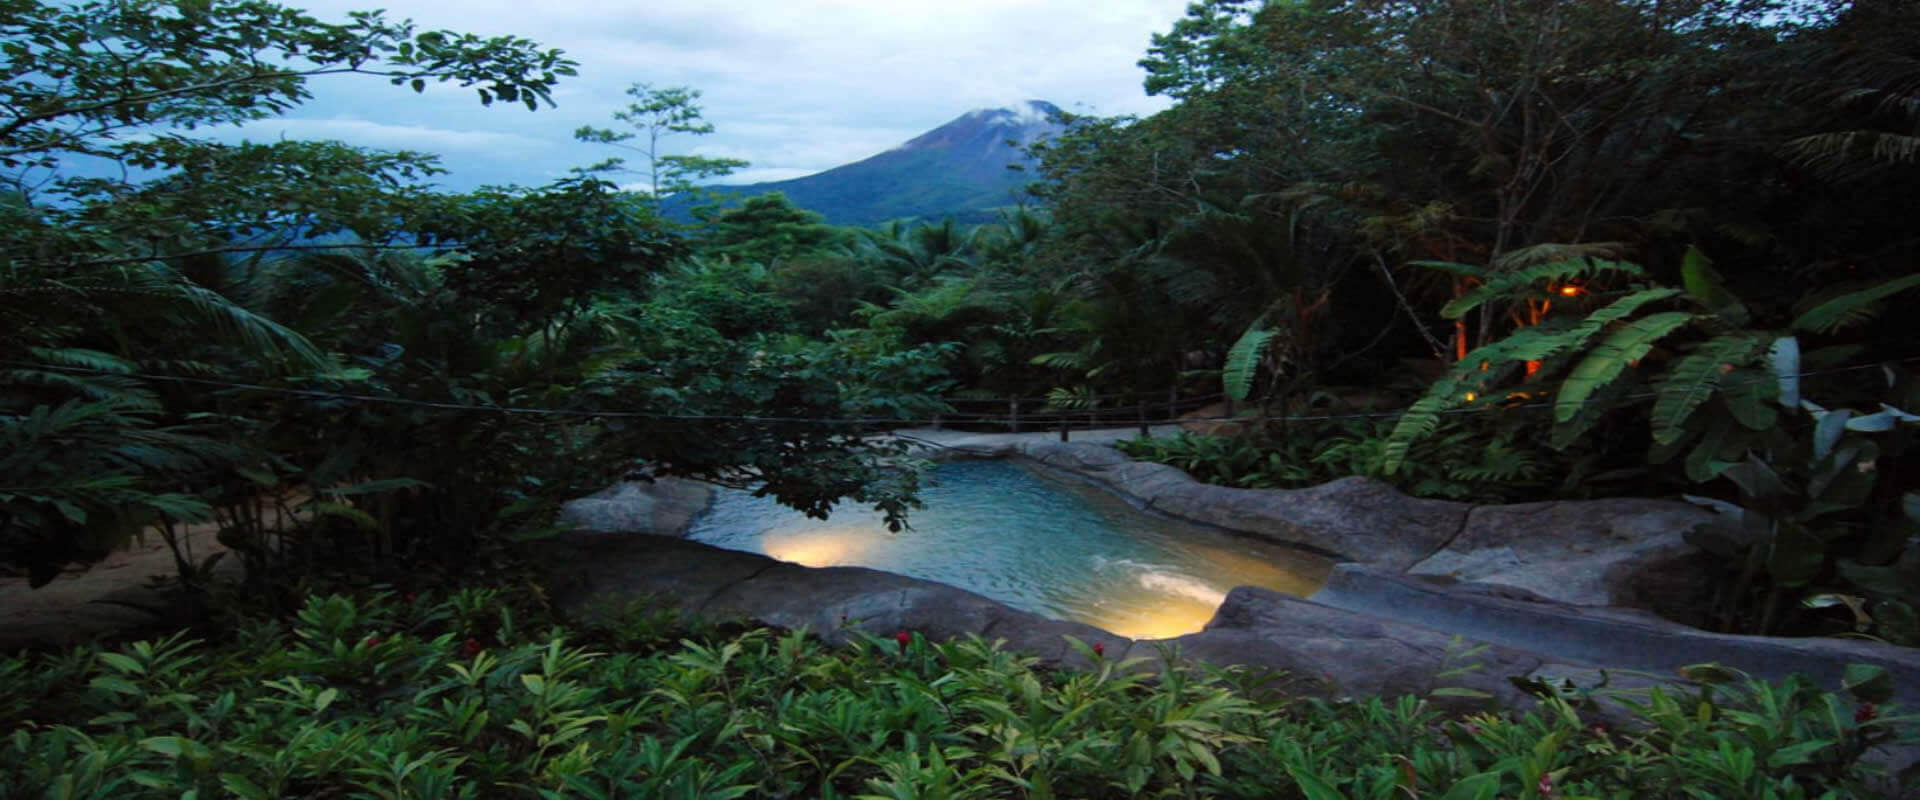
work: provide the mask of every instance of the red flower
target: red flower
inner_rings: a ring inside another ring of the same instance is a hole
[[[1091,648],[1096,657],[1104,657],[1104,644],[1100,642],[1095,642]]]
[[[377,635],[369,635],[363,640],[362,645],[369,648],[376,647],[382,643],[381,637]]]
[[[1878,710],[1876,705],[1870,702],[1865,702],[1858,707],[1854,715],[1854,719],[1857,724],[1863,724],[1877,718],[1878,714]]]
[[[406,601],[411,602],[415,601],[417,599],[417,595],[413,593],[407,593],[404,598]]]
[[[896,632],[895,638],[903,654],[912,640],[911,633],[904,631]]]
[[[482,651],[483,647],[480,641],[475,638],[468,638],[461,644],[461,653],[463,657],[470,658],[476,656]]]
[[[1540,777],[1536,788],[1542,798],[1550,798],[1553,796],[1554,786],[1551,774],[1543,773]]]

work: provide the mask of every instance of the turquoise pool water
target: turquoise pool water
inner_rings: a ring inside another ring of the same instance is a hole
[[[841,505],[828,520],[815,520],[746,492],[723,491],[690,529],[689,539],[811,566],[863,566],[960,587],[1018,608],[1053,618],[1082,622],[1134,638],[1165,638],[1201,630],[1232,586],[1256,585],[1295,595],[1311,594],[1323,583],[1330,562],[1314,554],[1144,512],[1115,497],[1072,478],[1050,475],[1006,459],[948,462],[937,466],[909,531],[891,534],[872,510]]]

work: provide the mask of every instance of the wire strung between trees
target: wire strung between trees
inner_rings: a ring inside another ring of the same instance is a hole
[[[589,410],[515,406],[489,406],[257,384],[216,379],[3,360],[0,365],[68,373],[166,381],[289,396],[452,411],[595,419],[640,419],[666,421],[727,422],[754,424],[886,425],[938,425],[947,422],[1008,425],[1016,423],[1048,421],[1067,424],[1078,418],[1097,418],[1100,409],[1057,409],[1025,417],[942,414],[925,418],[878,417],[816,417]],[[1314,422],[1392,418],[1408,412],[1408,408],[1380,411],[1296,415],[1184,417],[1162,421],[1168,423],[1249,422]],[[1920,355],[1888,360],[1770,377],[1764,379],[1721,383],[1719,387],[1731,388],[1776,382],[1781,377],[1804,378],[1882,368],[1888,364],[1920,362]],[[1557,404],[1551,400],[1523,403],[1499,403],[1435,410],[1435,414],[1467,414],[1551,408]],[[1639,401],[1692,390],[1653,391],[1625,395],[1622,400]],[[1138,410],[1118,406],[1108,409],[1116,413]],[[961,398],[965,402],[987,402]]]

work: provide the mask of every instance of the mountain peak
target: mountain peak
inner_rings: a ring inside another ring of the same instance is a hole
[[[866,159],[808,176],[783,181],[722,188],[721,195],[742,198],[770,191],[783,191],[795,204],[823,214],[830,223],[858,225],[874,224],[894,219],[954,217],[968,222],[991,219],[991,209],[1019,203],[1030,174],[1013,168],[1030,166],[1024,147],[1061,129],[1051,118],[1060,108],[1042,100],[1028,100],[1009,108],[985,108],[972,110],[899,146]],[[684,214],[684,205],[667,204],[668,214]]]
[[[1020,126],[1051,126],[1052,116],[1062,112],[1060,108],[1049,102],[1042,100],[1028,100],[1011,107],[989,108],[977,109],[968,113],[965,117],[1004,120]]]
[[[996,151],[1008,151],[986,157],[1006,156],[1003,164],[1019,160],[1019,155],[1006,145],[1009,139],[1021,147],[1058,130],[1059,126],[1051,121],[1053,115],[1061,110],[1056,106],[1043,100],[1028,100],[1014,107],[974,109],[905,143],[895,150],[962,147],[973,149],[985,148],[985,153],[992,154]]]

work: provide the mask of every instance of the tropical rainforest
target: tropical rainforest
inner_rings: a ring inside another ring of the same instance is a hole
[[[1731,633],[1852,634],[1920,647],[1920,465],[1914,452],[1920,331],[1898,310],[1920,287],[1920,8],[1904,0],[1200,0],[1144,51],[1145,88],[1172,106],[1148,118],[1059,115],[1065,131],[1035,145],[1030,200],[987,225],[919,218],[868,228],[834,227],[778,194],[697,206],[689,223],[660,210],[741,164],[663,151],[660,134],[711,132],[693,89],[635,84],[632,106],[578,138],[629,152],[546,185],[435,192],[436,157],[301,140],[228,144],[201,131],[288,113],[323,79],[411,93],[448,83],[490,106],[541,110],[580,65],[538,42],[421,29],[373,11],[330,22],[266,0],[4,2],[0,24],[0,565],[41,585],[141,535],[177,542],[189,526],[217,525],[224,553],[203,558],[178,547],[178,584],[209,608],[194,635],[0,661],[1,796],[700,796],[1602,796],[1869,796],[1861,754],[1912,726],[1878,709],[1871,679],[1850,699],[1788,682],[1649,702],[1649,734],[1591,730],[1569,697],[1523,715],[1450,718],[1421,701],[1275,701],[1234,674],[1051,672],[984,644],[876,640],[841,654],[781,631],[681,628],[643,610],[592,624],[554,618],[526,565],[565,502],[629,476],[687,476],[762,492],[817,516],[846,499],[909,525],[920,475],[878,432],[937,420],[987,430],[1082,419],[1203,416],[1216,433],[1137,440],[1130,450],[1223,484],[1281,488],[1364,474],[1425,496],[1498,502],[1612,495],[1691,497],[1728,521],[1689,534],[1715,561],[1712,600],[1688,621]],[[221,558],[245,563],[239,588],[215,580]],[[639,171],[651,191],[620,190],[619,170]]]

